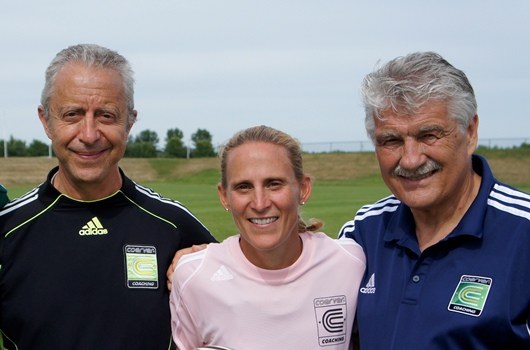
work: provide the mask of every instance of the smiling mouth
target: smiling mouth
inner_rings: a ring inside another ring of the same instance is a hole
[[[417,181],[424,179],[431,176],[439,170],[432,170],[432,171],[420,174],[416,174],[407,176],[400,176],[408,180]]]
[[[278,217],[269,217],[267,218],[252,218],[248,219],[251,223],[259,225],[264,225],[269,224],[278,220]]]
[[[88,152],[84,151],[75,151],[75,152],[79,157],[88,159],[98,157],[102,154],[103,154],[105,150],[102,150],[98,151],[92,151]]]

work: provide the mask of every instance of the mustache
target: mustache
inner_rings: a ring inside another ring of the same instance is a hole
[[[408,170],[404,169],[398,164],[392,173],[394,176],[398,176],[408,178],[418,178],[435,171],[442,169],[442,165],[432,159],[428,159],[425,163],[413,170]]]

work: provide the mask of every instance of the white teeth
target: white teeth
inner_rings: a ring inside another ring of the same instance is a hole
[[[422,174],[418,174],[415,176],[405,177],[412,180],[420,180],[426,178],[432,174],[433,173],[429,172],[427,173]]]
[[[248,220],[252,222],[252,223],[260,225],[263,225],[271,223],[277,220],[277,217],[270,217],[268,218],[252,218]]]

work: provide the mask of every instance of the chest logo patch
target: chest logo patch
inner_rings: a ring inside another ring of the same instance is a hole
[[[481,312],[482,312],[492,285],[492,279],[485,277],[465,275],[462,275],[449,304],[448,309],[450,311],[461,313],[476,317],[480,316]]]
[[[376,290],[375,283],[375,273],[373,273],[370,278],[368,282],[366,283],[365,287],[360,288],[360,292],[364,294],[375,294]]]
[[[86,223],[79,231],[79,235],[85,236],[88,235],[104,235],[108,234],[108,230],[105,228],[103,226],[97,217],[94,217]]]
[[[126,245],[124,248],[126,275],[126,279],[127,287],[133,289],[157,289],[159,285],[158,276],[157,256],[155,246]]]
[[[342,295],[338,296],[326,297],[314,299],[314,307],[318,328],[319,346],[325,346],[346,343],[347,316],[346,296]]]

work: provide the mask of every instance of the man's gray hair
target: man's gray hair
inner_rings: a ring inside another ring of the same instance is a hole
[[[135,119],[134,112],[134,73],[128,61],[123,56],[116,52],[106,48],[93,44],[78,44],[64,49],[57,54],[48,67],[45,74],[45,84],[41,96],[41,103],[46,118],[49,118],[49,104],[51,95],[54,93],[54,86],[57,75],[62,68],[69,63],[83,63],[89,67],[104,68],[111,69],[117,72],[122,79],[128,111],[128,125],[132,125]]]
[[[448,105],[449,116],[457,120],[461,130],[463,133],[477,112],[477,105],[473,89],[464,72],[455,68],[436,52],[416,52],[390,61],[366,76],[362,84],[361,93],[365,110],[365,125],[368,136],[374,141],[375,125],[375,118],[381,118],[381,113],[386,110],[390,110],[395,113],[406,115],[414,115],[427,101],[446,101]]]

